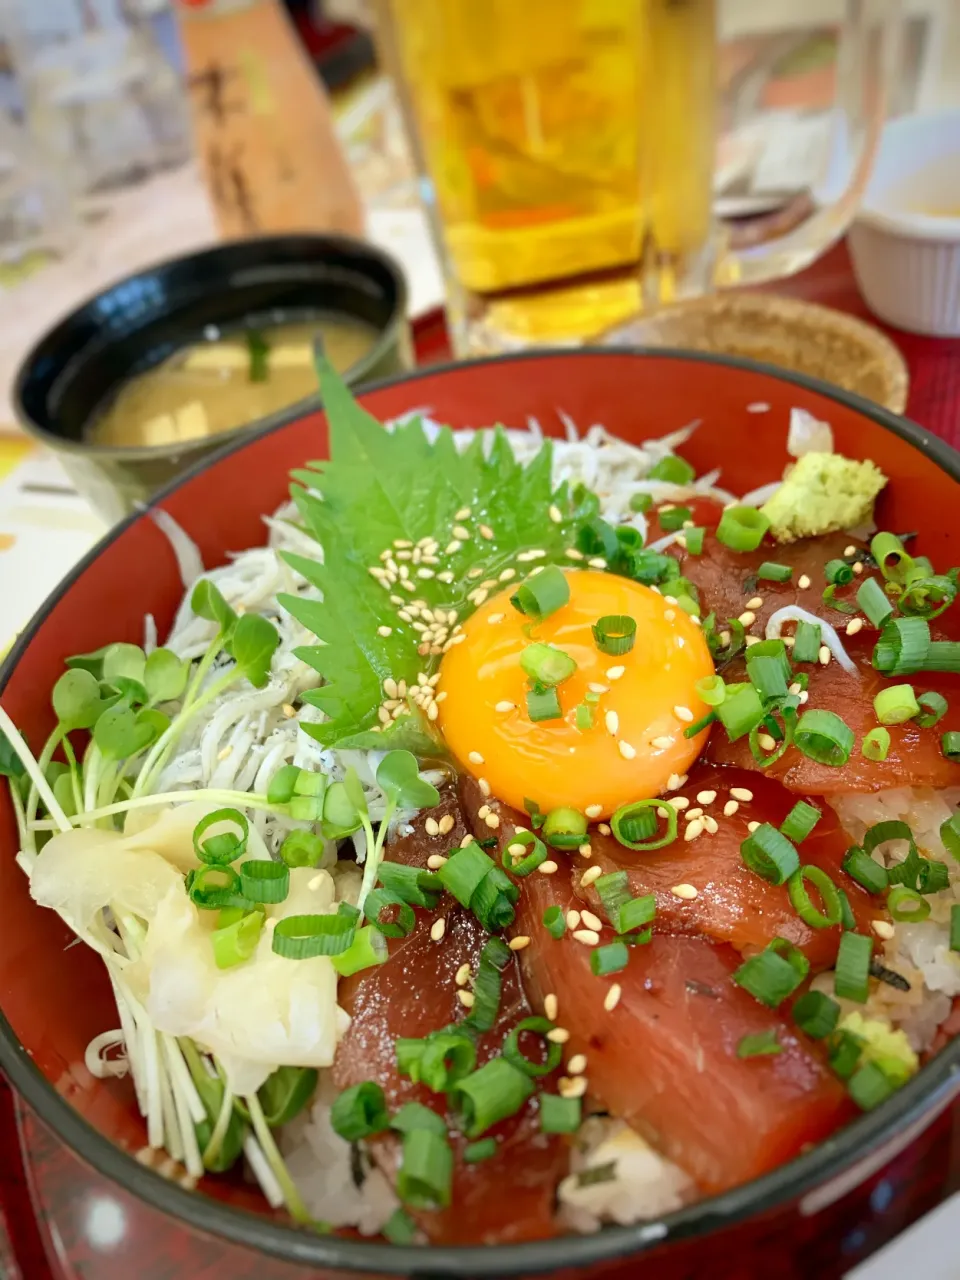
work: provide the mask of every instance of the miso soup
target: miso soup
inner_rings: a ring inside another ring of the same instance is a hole
[[[192,344],[125,384],[89,431],[89,438],[96,444],[128,447],[169,445],[231,430],[287,408],[317,392],[317,379],[313,359],[313,340],[321,336],[327,356],[339,371],[346,371],[370,351],[379,337],[377,329],[356,318],[338,315],[256,329],[248,328]]]

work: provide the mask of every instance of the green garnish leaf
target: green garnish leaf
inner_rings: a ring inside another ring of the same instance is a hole
[[[238,619],[232,635],[230,649],[238,667],[254,687],[262,688],[267,684],[272,657],[280,641],[279,633],[274,625],[260,615],[248,613]]]
[[[112,760],[123,760],[135,755],[153,743],[157,737],[157,727],[149,718],[141,719],[137,712],[124,705],[118,705],[108,709],[101,714],[93,727],[93,739],[104,758]]]
[[[116,643],[107,647],[103,655],[101,679],[115,686],[117,677],[124,677],[142,683],[146,660],[144,652],[139,646],[126,643]]]
[[[353,807],[354,814],[360,816],[367,816],[368,808],[362,784],[355,769],[352,766],[346,770],[343,783],[345,797]]]
[[[463,453],[446,427],[431,441],[418,418],[388,431],[359,405],[327,361],[320,358],[318,368],[330,435],[330,461],[316,462],[293,475],[308,487],[294,486],[293,495],[306,530],[323,547],[323,562],[285,552],[285,560],[318,591],[320,600],[282,594],[281,605],[321,641],[296,653],[323,676],[324,685],[303,695],[303,700],[323,710],[329,719],[302,727],[322,744],[379,749],[404,748],[423,755],[437,747],[426,720],[412,711],[381,730],[376,719],[387,677],[416,684],[419,671],[434,672],[442,655],[428,651],[421,634],[397,614],[404,603],[422,600],[430,610],[444,609],[462,623],[494,588],[481,586],[511,569],[514,586],[528,574],[527,562],[516,559],[522,551],[538,551],[537,566],[564,562],[564,553],[575,541],[577,513],[565,486],[554,492],[551,482],[551,447],[548,442],[525,467],[517,461],[503,428],[494,431],[492,443],[479,433]],[[435,538],[434,565],[399,559],[412,589],[383,580],[384,557]],[[562,514],[557,524],[548,515],[552,505]]]
[[[142,706],[148,702],[148,696],[145,686],[138,680],[124,676],[116,676],[109,684],[104,683],[103,689],[108,690],[113,689],[121,696],[121,700],[130,706]]]
[[[23,764],[6,735],[0,730],[0,776],[5,776],[9,778],[17,778],[22,776],[25,771]]]
[[[226,641],[237,621],[237,615],[211,580],[203,578],[197,582],[191,597],[191,608],[195,614],[219,625]]]
[[[376,776],[378,784],[388,799],[403,807],[418,809],[432,808],[439,804],[440,798],[438,790],[419,776],[419,767],[416,757],[407,750],[393,750],[383,757],[377,769]]]
[[[158,648],[147,657],[142,678],[150,702],[155,703],[178,700],[185,691],[190,667],[167,648]]]
[[[67,670],[57,681],[52,692],[52,705],[60,723],[69,730],[91,728],[114,700],[103,700],[98,679],[90,672],[82,668]]]

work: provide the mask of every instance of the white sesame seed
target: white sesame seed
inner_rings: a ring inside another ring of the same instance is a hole
[[[388,724],[391,720],[391,711],[382,706],[378,708],[378,717],[382,725],[383,724]]]
[[[439,834],[445,835],[452,831],[455,825],[455,818],[450,814],[446,814],[439,819],[438,824]]]
[[[530,944],[531,938],[525,935],[517,935],[509,941],[508,945],[510,949],[516,952],[526,948]]]
[[[494,625],[502,622],[505,616],[502,612],[498,612],[489,615],[487,619],[487,623]]]
[[[736,814],[739,808],[738,802],[734,800],[729,800],[724,806],[723,811],[723,815],[727,817],[731,817]]]
[[[695,807],[687,810],[687,811],[684,815],[685,820],[689,821],[693,819],[703,817],[703,807]]]
[[[535,560],[545,558],[546,552],[541,549],[530,549],[517,555],[518,562],[525,563],[531,562]]]
[[[217,759],[221,761],[226,760],[233,753],[233,746],[228,744],[218,752]]]
[[[482,795],[489,797],[491,794],[491,788],[489,783],[485,778],[481,777],[477,779],[478,786]]]
[[[847,635],[852,636],[858,633],[863,628],[864,624],[863,620],[860,618],[853,618],[847,625],[845,629]]]
[[[571,909],[566,912],[565,918],[565,922],[568,928],[572,930],[579,928],[581,919],[581,912],[575,909]]]
[[[747,827],[748,831],[752,833],[758,829],[760,825],[759,821],[753,820],[755,821],[748,822]]]
[[[609,691],[609,686],[594,682],[588,683],[588,690],[593,693],[602,694]]]
[[[689,798],[684,796],[673,796],[669,802],[674,808],[682,811],[688,807],[690,803]]]
[[[581,911],[581,921],[586,927],[599,933],[603,927],[603,922],[592,912],[588,910]]]
[[[471,507],[463,507],[455,513],[454,520],[462,520],[469,519],[471,515]]]
[[[461,839],[460,846],[462,848],[467,846],[473,842],[475,838],[472,833],[468,833]]]
[[[746,406],[746,412],[753,414],[762,414],[770,411],[770,405],[765,402],[753,402]]]
[[[580,551],[570,547],[565,553],[567,558],[577,561],[582,561],[585,557]]]
[[[551,993],[545,996],[544,1003],[544,1011],[545,1015],[551,1022],[555,1022],[558,1014],[558,998],[555,994]]]
[[[434,578],[435,574],[435,571],[429,568],[419,568],[417,571],[418,578],[426,580]]]
[[[708,833],[713,835],[717,834],[718,829],[718,824],[715,818],[710,815],[705,815],[702,820],[705,828]]]
[[[436,693],[434,701],[438,704],[445,700],[448,696],[447,691],[440,691]]]
[[[427,834],[434,837],[440,834],[438,821],[430,816],[425,821],[425,829]]]
[[[806,704],[809,698],[809,692],[805,690],[798,694],[801,706],[802,705]]]
[[[464,1007],[469,1009],[473,1007],[475,1002],[475,997],[473,993],[462,989],[457,991],[457,998]]]
[[[427,867],[432,870],[437,870],[447,862],[447,858],[445,856],[438,854],[431,854],[427,860]]]
[[[514,709],[516,704],[508,700],[503,700],[495,704],[495,711],[502,714],[506,714]]]
[[[586,870],[580,878],[580,887],[587,888],[602,875],[602,868],[597,865]]]
[[[871,921],[871,926],[876,935],[882,939],[887,940],[893,938],[895,934],[895,930],[893,925],[887,921],[882,919],[875,919]]]
[[[687,825],[684,837],[684,841],[688,842],[692,841],[702,834],[704,827],[702,819],[696,818]]]
[[[427,709],[427,718],[432,722],[437,720],[439,715],[439,708],[436,701],[430,703]]]
[[[749,627],[755,622],[756,618],[755,614],[750,610],[745,610],[739,617],[738,621],[745,627]]]
[[[626,759],[635,759],[637,752],[634,746],[624,740],[618,740],[618,748],[621,756]]]
[[[592,804],[585,807],[584,813],[588,818],[593,819],[600,816],[602,812],[603,806],[599,804]]]
[[[283,703],[282,709],[284,716],[289,719],[296,717],[296,710],[291,703]]]
[[[462,542],[458,539],[454,538],[449,542],[445,548],[444,555],[450,555],[455,553],[462,547]]]
[[[549,518],[553,522],[558,524],[562,522],[563,518],[561,511],[556,505],[551,504],[548,509]]]
[[[484,540],[492,540],[494,537],[494,532],[490,527],[484,524],[478,525],[478,531]]]
[[[577,1076],[582,1075],[586,1071],[587,1063],[587,1057],[583,1054],[577,1054],[570,1058],[566,1066],[566,1070],[570,1076]]]
[[[589,842],[585,842],[578,846],[578,854],[588,860],[592,857],[592,847]]]
[[[579,929],[573,932],[573,938],[584,945],[593,946],[599,944],[599,934],[595,931],[591,929]]]
[[[763,600],[760,596],[755,596],[748,601],[746,607],[749,610],[756,610],[762,608],[763,604]]]
[[[776,741],[770,734],[764,733],[758,734],[758,745],[765,751],[773,751],[776,747]]]
[[[669,776],[666,787],[667,791],[673,791],[678,789],[683,784],[679,775],[674,773]]]
[[[448,584],[452,583],[454,579],[454,573],[448,570],[438,573],[437,577],[438,581]]]
[[[698,891],[696,887],[688,883],[682,883],[671,887],[671,894],[682,900],[692,900],[696,899],[698,895]]]
[[[619,1002],[622,991],[621,985],[617,983],[613,983],[609,989],[604,1000],[603,1005],[605,1011],[612,1012]]]
[[[605,676],[609,679],[615,681],[622,677],[625,671],[625,667],[622,665],[609,668],[605,671]]]
[[[832,656],[830,648],[826,645],[821,645],[819,651],[818,657],[821,665],[825,666],[829,664]]]
[[[664,619],[669,622],[675,621],[676,617],[676,613],[674,609],[667,609],[664,613]]]
[[[704,805],[709,805],[716,799],[717,793],[715,790],[704,790],[699,792],[698,791],[696,798],[698,803]]]
[[[856,561],[853,565],[853,570],[856,575],[861,575],[864,570],[864,565],[862,561]]]
[[[548,875],[556,873],[558,869],[558,864],[552,860],[547,860],[540,864],[538,869],[541,874]]]
[[[598,830],[602,835],[607,836],[611,834],[611,829],[609,825],[605,823],[600,823],[598,826]]]
[[[471,973],[471,966],[469,962],[464,962],[459,968],[455,975],[455,982],[456,986],[461,987],[465,986],[469,980]]]
[[[612,735],[616,735],[619,728],[619,717],[617,712],[613,710],[609,710],[605,714],[604,720],[607,731]]]
[[[754,797],[753,792],[747,788],[737,787],[730,788],[730,795],[737,800],[748,803],[752,801]]]
[[[558,1091],[563,1098],[577,1098],[581,1097],[586,1093],[587,1087],[587,1082],[585,1076],[579,1076],[572,1078],[563,1076],[558,1079]]]
[[[808,589],[811,585],[811,581],[808,575],[802,574],[798,580],[798,588],[802,590]]]
[[[850,557],[856,555],[857,549],[852,543],[845,548],[843,553],[844,557]]]
[[[479,807],[478,812],[478,817],[482,820],[486,818],[491,811],[490,806],[485,804]]]
[[[693,721],[694,715],[691,709],[685,706],[679,705],[674,707],[674,715],[680,720],[688,723]]]
[[[446,924],[445,918],[441,917],[432,924],[430,931],[431,941],[438,942],[443,938],[445,932]]]
[[[592,557],[587,560],[588,567],[599,569],[607,569],[607,561],[601,557]]]
[[[663,735],[657,737],[652,740],[653,747],[659,750],[664,750],[670,748],[673,744],[673,740],[671,737]]]
[[[398,686],[396,680],[391,677],[386,677],[383,682],[383,688],[388,697],[392,699],[396,699],[398,695]]]
[[[510,567],[502,571],[499,575],[499,581],[503,582],[512,580],[516,575],[516,571]]]
[[[486,826],[492,829],[497,829],[500,825],[500,819],[498,815],[494,813],[489,813],[484,820]]]
[[[553,1043],[564,1044],[569,1040],[570,1034],[568,1030],[564,1028],[557,1027],[546,1033],[546,1038]]]
[[[385,638],[388,637],[392,634],[392,628],[385,625],[380,625],[377,630],[378,635]]]
[[[468,755],[468,759],[471,763],[480,765],[484,763],[484,758],[478,751],[471,751]]]

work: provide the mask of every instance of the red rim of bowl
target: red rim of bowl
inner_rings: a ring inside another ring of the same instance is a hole
[[[401,1246],[316,1235],[185,1190],[142,1164],[97,1131],[59,1094],[31,1060],[0,1009],[0,1067],[31,1108],[70,1147],[100,1173],[118,1183],[155,1208],[201,1232],[212,1233],[287,1262],[354,1272],[423,1277],[504,1277],[564,1270],[637,1255],[675,1240],[698,1237],[784,1206],[817,1189],[798,1212],[810,1216],[857,1186],[931,1124],[960,1091],[960,1036],[944,1048],[912,1080],[876,1110],[861,1116],[810,1151],[755,1180],[657,1219],[624,1227],[608,1227],[592,1235],[570,1235],[527,1244],[491,1246]],[[747,359],[665,348],[548,349],[432,366],[358,388],[358,396],[471,365],[589,356],[673,358],[761,373],[817,393],[859,413],[881,429],[897,435],[933,461],[949,477],[960,484],[960,453],[916,424],[855,395],[814,378]],[[0,668],[0,694],[51,609],[109,544],[179,487],[262,436],[284,429],[298,414],[229,444],[196,464],[101,539],[45,601]]]

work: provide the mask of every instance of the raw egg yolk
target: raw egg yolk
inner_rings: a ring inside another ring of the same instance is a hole
[[[510,604],[511,588],[488,600],[463,626],[463,639],[444,655],[438,689],[439,725],[449,748],[465,770],[489,784],[490,794],[521,810],[529,797],[544,813],[559,806],[577,808],[592,819],[608,816],[624,803],[654,797],[669,789],[671,778],[685,773],[706,743],[708,730],[686,739],[683,731],[709,711],[696,692],[696,681],[715,672],[703,633],[682,608],[649,587],[600,571],[576,570],[566,574],[571,594],[567,604],[541,621],[532,621]],[[559,648],[576,661],[576,670],[557,687],[563,718],[534,722],[527,711],[530,680],[520,664],[526,646],[539,642]],[[628,653],[613,657],[600,651],[591,627],[608,614],[629,616],[636,622],[635,642]],[[578,729],[576,709],[583,704],[592,710],[592,726]]]

